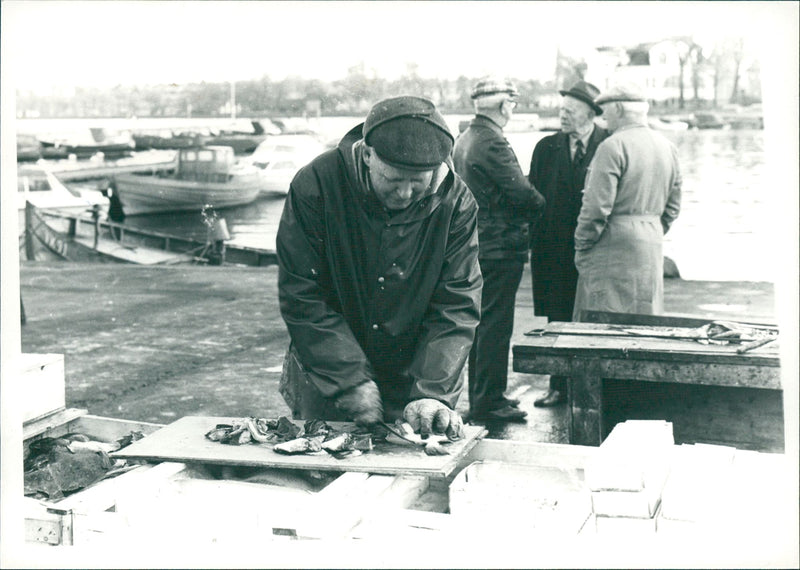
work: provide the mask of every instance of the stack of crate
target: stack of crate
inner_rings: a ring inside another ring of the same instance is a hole
[[[731,497],[739,495],[733,485],[734,461],[737,450],[732,447],[697,443],[676,446],[670,476],[664,489],[659,522],[660,532],[687,531],[692,532],[710,524],[714,526],[714,521],[721,522],[725,517]],[[736,514],[730,511],[727,515]]]
[[[616,425],[599,449],[599,453],[587,464],[585,471],[585,481],[591,493],[595,526],[597,533],[652,533],[656,531],[657,516],[665,483],[669,474],[671,457],[674,441],[671,423],[664,421],[629,420]]]

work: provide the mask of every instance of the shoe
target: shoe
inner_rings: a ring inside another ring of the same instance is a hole
[[[508,398],[504,396],[500,398],[498,403],[498,407],[503,407],[507,406],[514,407],[518,407],[520,403],[519,399],[512,398]]]
[[[527,416],[527,412],[511,406],[507,405],[500,408],[479,413],[471,414],[469,419],[479,421],[493,421],[516,422],[524,422]]]
[[[549,390],[544,396],[534,401],[534,406],[539,407],[550,407],[558,405],[566,402],[566,395],[561,392],[557,390]]]

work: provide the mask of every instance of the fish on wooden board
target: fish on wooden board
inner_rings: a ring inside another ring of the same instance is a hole
[[[322,444],[322,440],[324,436],[316,436],[312,437],[302,437],[274,445],[272,450],[278,453],[290,455],[318,453],[323,451]]]
[[[236,445],[272,443],[275,453],[291,455],[302,454],[317,454],[324,451],[339,459],[355,456],[373,450],[376,443],[402,444],[409,443],[421,447],[427,455],[445,455],[449,453],[444,445],[453,441],[449,436],[432,434],[424,438],[415,432],[407,422],[398,419],[393,426],[382,422],[372,432],[359,430],[351,431],[337,431],[326,422],[318,419],[306,420],[302,428],[283,415],[276,420],[249,417],[232,420],[231,423],[219,424],[204,434],[207,439],[225,444]],[[395,436],[394,440],[389,439],[390,434]]]
[[[229,424],[218,424],[212,429],[205,433],[205,437],[209,440],[231,445],[243,445],[251,443],[266,443],[283,442],[295,439],[302,429],[283,415],[276,420],[271,420],[263,418],[248,417],[235,419]]]

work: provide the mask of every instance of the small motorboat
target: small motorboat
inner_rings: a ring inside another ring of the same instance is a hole
[[[206,145],[227,146],[233,147],[235,155],[244,155],[252,153],[262,141],[272,134],[280,133],[280,129],[275,125],[270,122],[266,125],[260,120],[250,120],[251,129],[241,128],[235,126],[229,129],[222,129],[213,133],[206,141]]]
[[[649,127],[655,130],[668,131],[683,131],[689,129],[689,123],[675,119],[663,117],[651,117],[647,119]]]
[[[32,161],[38,161],[42,156],[42,145],[35,135],[21,133],[16,135],[17,162]]]
[[[260,189],[262,194],[284,194],[288,193],[290,183],[298,170],[328,148],[318,137],[312,134],[282,134],[269,137],[261,143],[251,155],[241,161],[257,168],[259,173],[261,184]]]
[[[84,191],[68,188],[49,169],[36,165],[22,165],[18,168],[17,179],[18,183],[17,206],[18,211],[24,211],[27,202],[31,202],[35,207],[42,209],[50,209],[57,208],[61,210],[74,211],[91,210],[96,204],[104,210],[108,208],[109,200],[99,191]]]
[[[702,112],[693,113],[692,120],[692,127],[699,129],[725,129],[730,127],[727,121],[725,121],[718,113]]]
[[[209,205],[217,209],[247,204],[257,199],[261,185],[261,179],[257,170],[251,165],[236,162],[233,149],[228,146],[211,145],[197,149],[181,149],[177,154],[176,161],[171,168],[160,168],[151,173],[120,174],[114,177],[113,183],[125,216],[151,213],[177,211],[200,211],[205,206]]]
[[[42,149],[42,158],[53,159],[65,158],[74,154],[79,159],[91,157],[100,153],[106,158],[128,156],[135,148],[135,144],[129,133],[113,133],[98,127],[89,128],[90,137],[81,136],[66,138],[40,138]]]
[[[137,151],[144,150],[156,150],[190,148],[197,148],[205,145],[207,137],[198,132],[184,131],[186,132],[176,132],[170,129],[158,129],[154,130],[143,130],[132,133],[132,137]]]

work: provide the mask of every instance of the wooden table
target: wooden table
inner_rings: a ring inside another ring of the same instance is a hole
[[[626,419],[665,419],[673,422],[676,443],[704,442],[732,445],[740,448],[783,452],[783,409],[777,341],[741,354],[737,353],[738,344],[710,345],[691,340],[630,335],[623,331],[649,330],[657,335],[670,329],[652,323],[692,327],[710,320],[651,317],[636,320],[635,315],[625,317],[639,326],[611,324],[607,312],[604,319],[595,317],[595,322],[567,323],[553,322],[513,343],[513,369],[518,372],[568,376],[569,438],[571,444],[599,445],[617,422]]]

